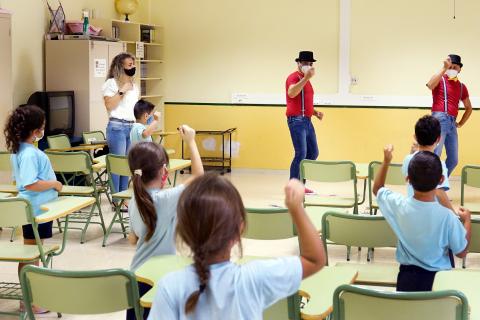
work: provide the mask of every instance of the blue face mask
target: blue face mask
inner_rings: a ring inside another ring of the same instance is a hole
[[[152,114],[151,116],[149,116],[147,120],[147,124],[149,125],[153,122],[154,118]]]

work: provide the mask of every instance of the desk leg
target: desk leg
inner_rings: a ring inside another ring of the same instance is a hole
[[[178,170],[176,170],[174,176],[173,188],[174,186],[175,188],[176,184]]]
[[[363,192],[362,201],[357,204],[360,205],[364,203],[366,199],[366,191],[367,183],[367,179],[364,179]]]

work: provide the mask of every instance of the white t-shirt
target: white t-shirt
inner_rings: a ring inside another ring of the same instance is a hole
[[[139,90],[135,83],[133,85],[133,89],[126,92],[117,107],[117,108],[109,112],[109,117],[113,117],[119,119],[130,121],[135,121],[134,112],[134,106],[139,99]],[[113,97],[118,93],[119,89],[117,82],[114,78],[111,78],[106,81],[102,87],[103,96],[109,97]]]

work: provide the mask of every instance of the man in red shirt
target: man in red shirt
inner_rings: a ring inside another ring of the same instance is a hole
[[[315,70],[312,63],[316,62],[311,51],[301,51],[298,58],[295,60],[297,63],[297,70],[288,76],[286,83],[286,95],[287,107],[286,111],[287,121],[295,151],[295,155],[290,168],[290,178],[295,178],[300,179],[300,162],[304,159],[315,160],[318,156],[318,147],[314,128],[310,118],[314,115],[322,121],[323,113],[315,110],[313,105],[314,93],[310,80],[315,74]],[[306,188],[306,193],[312,193],[312,191]]]
[[[443,68],[437,74],[433,75],[429,82],[428,81],[427,86],[432,92],[433,99],[432,110],[432,115],[440,121],[441,127],[441,138],[435,152],[440,157],[444,144],[447,156],[446,161],[449,177],[458,163],[458,139],[457,128],[461,128],[469,118],[472,112],[472,108],[467,87],[458,80],[458,76],[463,66],[460,55],[450,54],[444,62]],[[461,100],[466,109],[460,121],[456,121],[459,109],[459,104]]]

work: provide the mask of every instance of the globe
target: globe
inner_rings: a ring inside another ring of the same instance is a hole
[[[139,5],[139,0],[115,0],[115,8],[117,12],[121,14],[125,14],[125,21],[129,21],[128,15],[135,13]]]

